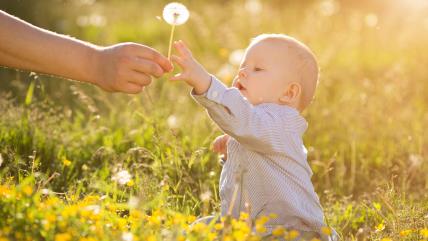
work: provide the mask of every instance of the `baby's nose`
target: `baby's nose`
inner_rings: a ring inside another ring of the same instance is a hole
[[[240,68],[238,75],[240,78],[244,78],[248,76],[247,75],[245,68],[241,69]]]

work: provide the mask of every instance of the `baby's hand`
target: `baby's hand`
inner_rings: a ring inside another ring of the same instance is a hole
[[[227,143],[230,137],[226,134],[224,135],[218,136],[213,142],[213,152],[218,153],[222,155],[224,155],[224,159],[227,159]]]
[[[203,66],[198,63],[192,56],[191,51],[185,46],[184,42],[180,40],[173,43],[175,48],[178,52],[180,56],[173,55],[171,60],[175,62],[182,68],[182,72],[169,79],[172,80],[184,80],[188,84],[194,88],[195,93],[199,95],[205,93],[208,89],[211,83],[211,77],[209,73],[205,70]]]

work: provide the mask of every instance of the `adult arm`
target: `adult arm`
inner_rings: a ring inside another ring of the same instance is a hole
[[[129,93],[139,93],[143,87],[151,82],[151,76],[159,77],[163,74],[172,70],[172,65],[169,60],[152,48],[136,43],[122,43],[106,47],[102,47],[37,27],[8,14],[0,10],[0,65],[60,76],[66,78],[92,83],[108,91],[119,91]]]

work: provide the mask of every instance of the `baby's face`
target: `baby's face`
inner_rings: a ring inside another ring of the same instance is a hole
[[[297,78],[295,58],[290,57],[290,54],[287,45],[278,41],[272,40],[263,40],[249,46],[246,51],[238,73],[234,80],[233,86],[240,90],[241,94],[248,99],[248,101],[254,105],[257,105],[263,103],[279,103],[279,99],[289,83]]]

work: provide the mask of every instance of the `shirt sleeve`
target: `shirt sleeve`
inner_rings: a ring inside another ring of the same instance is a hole
[[[284,121],[278,114],[265,111],[254,107],[246,98],[242,96],[239,90],[235,88],[229,88],[212,75],[211,80],[211,84],[207,92],[201,95],[197,95],[192,91],[193,98],[200,104],[206,108],[209,115],[224,132],[234,138],[248,149],[258,152],[269,153],[283,152],[286,144],[283,138],[287,138],[287,129],[292,129],[284,125]]]

